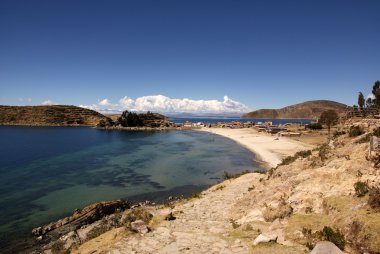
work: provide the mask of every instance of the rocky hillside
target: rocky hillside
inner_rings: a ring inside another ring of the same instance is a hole
[[[323,111],[328,110],[334,110],[341,114],[346,111],[347,105],[333,101],[325,100],[316,100],[314,101],[308,101],[301,103],[289,106],[279,109],[261,109],[251,112],[245,114],[241,117],[244,118],[270,119],[317,119]]]
[[[108,118],[95,111],[75,106],[59,105],[54,105],[50,106],[0,106],[0,125],[45,125],[50,126],[73,125],[94,125],[98,124],[100,120],[105,120]]]

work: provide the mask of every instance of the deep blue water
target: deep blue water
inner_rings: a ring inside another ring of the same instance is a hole
[[[106,131],[83,127],[12,127],[0,126],[0,133],[0,246],[7,246],[14,240],[29,236],[32,228],[71,214],[75,208],[79,208],[98,201],[122,198],[161,200],[171,195],[182,194],[186,195],[217,182],[225,171],[236,173],[245,170],[256,170],[260,168],[252,153],[228,139],[208,133],[192,131],[144,132]]]
[[[200,117],[194,118],[185,118],[171,117],[170,120],[171,121],[175,123],[183,123],[187,121],[189,121],[194,123],[201,122],[208,124],[212,124],[220,122],[229,122],[233,121],[248,122],[254,122],[256,123],[261,122],[263,123],[267,121],[271,121],[274,125],[280,124],[293,123],[297,123],[308,124],[312,122],[312,120],[308,119],[261,119],[241,118],[204,118]]]

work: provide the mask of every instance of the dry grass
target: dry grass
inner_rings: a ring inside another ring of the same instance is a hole
[[[86,242],[78,247],[74,248],[71,252],[73,254],[96,253],[105,253],[111,249],[114,244],[122,239],[129,234],[131,234],[123,227],[119,228],[117,228],[109,231],[91,240]]]
[[[275,243],[263,243],[256,246],[252,246],[250,253],[259,254],[300,254],[307,253],[309,252],[307,248],[302,246],[286,246]]]

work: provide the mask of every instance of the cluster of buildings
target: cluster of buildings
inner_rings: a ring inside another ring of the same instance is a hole
[[[271,121],[265,122],[246,122],[236,121],[226,122],[208,123],[198,122],[194,123],[189,121],[185,121],[180,127],[187,128],[199,128],[203,127],[216,128],[228,128],[233,129],[250,128],[254,128],[261,132],[265,132],[271,134],[277,134],[280,136],[300,136],[302,133],[294,132],[289,132],[288,128],[290,124],[284,124],[274,125]]]

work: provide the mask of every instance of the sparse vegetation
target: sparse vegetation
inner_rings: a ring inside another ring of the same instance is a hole
[[[322,129],[322,125],[319,123],[309,123],[311,124],[307,124],[305,127],[305,128],[313,130],[320,130]]]
[[[312,155],[312,154],[311,150],[306,150],[304,151],[300,151],[296,153],[292,156],[288,156],[283,159],[282,158],[282,162],[278,165],[287,165],[293,162],[299,158],[306,158]],[[269,174],[273,174],[273,171],[272,173]]]
[[[148,224],[149,222],[153,217],[153,215],[146,210],[146,209],[142,207],[137,207],[139,208],[132,209],[129,211],[122,222],[127,228],[130,228],[131,223],[137,220],[141,220]]]
[[[305,208],[305,212],[306,214],[310,214],[313,213],[313,208],[309,206]]]
[[[239,173],[233,174],[229,173],[226,171],[224,171],[223,175],[223,179],[225,180],[238,178],[239,177],[245,174],[251,173],[252,172],[248,170],[244,170],[246,171],[243,171]]]
[[[216,187],[214,191],[223,190],[225,187],[225,185],[220,185]]]
[[[369,194],[368,205],[373,209],[380,209],[380,188],[378,187],[374,187],[369,190]]]
[[[302,233],[306,238],[307,239],[306,246],[310,249],[314,248],[316,242],[320,241],[321,240],[329,241],[333,243],[339,248],[343,250],[346,243],[344,236],[339,230],[334,230],[330,227],[328,226],[324,226],[322,230],[313,232],[313,230],[309,228],[302,228]]]
[[[378,127],[373,130],[373,135],[377,137],[380,137],[380,127]]]
[[[369,190],[368,185],[368,184],[364,182],[359,181],[354,184],[355,192],[357,196],[357,197],[361,197],[368,193]]]
[[[51,247],[51,252],[54,254],[59,254],[63,252],[64,250],[64,245],[62,241],[58,240],[59,241],[55,241]]]
[[[328,144],[325,144],[321,145],[318,149],[318,154],[322,162],[326,160],[327,160],[328,156],[328,153],[329,155],[331,149],[329,145]]]
[[[344,131],[335,131],[333,135],[333,138],[337,138],[338,137],[346,134],[346,132]]]
[[[200,198],[201,197],[201,193],[199,192],[194,192],[191,194],[191,198]]]
[[[241,226],[235,221],[236,220],[230,219],[230,221],[232,225],[233,229],[236,229]]]
[[[320,232],[323,240],[329,241],[333,243],[339,248],[342,250],[343,250],[346,243],[344,236],[339,230],[335,230],[335,232],[331,227],[325,226],[321,232]]]
[[[269,206],[266,207],[263,213],[263,216],[265,220],[271,222],[277,219],[277,218],[282,219],[288,217],[293,213],[293,209],[285,200],[285,198],[281,198],[280,202],[277,207],[273,207]]]
[[[106,224],[102,221],[99,226],[96,226],[87,233],[87,240],[89,240],[95,238],[108,231],[109,229]]]

